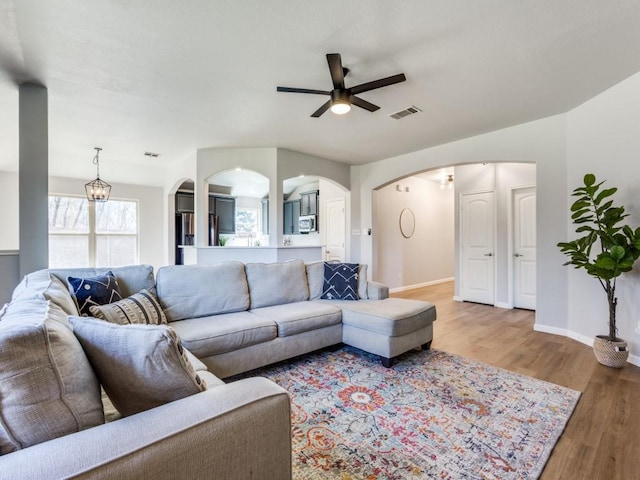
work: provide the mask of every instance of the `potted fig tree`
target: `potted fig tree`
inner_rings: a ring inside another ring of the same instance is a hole
[[[640,256],[640,227],[634,230],[631,226],[623,224],[623,220],[629,215],[623,206],[614,205],[612,196],[616,193],[617,188],[603,188],[603,182],[597,183],[595,175],[589,173],[584,176],[583,185],[575,189],[572,194],[576,199],[571,207],[572,217],[579,238],[569,242],[561,242],[556,245],[570,258],[564,265],[573,265],[576,269],[583,268],[591,276],[597,279],[607,296],[609,310],[608,335],[597,335],[594,341],[593,347],[596,358],[603,365],[619,368],[624,366],[629,354],[627,343],[619,337],[616,322],[616,311],[618,300],[616,296],[616,279],[623,273],[632,270],[634,263]]]

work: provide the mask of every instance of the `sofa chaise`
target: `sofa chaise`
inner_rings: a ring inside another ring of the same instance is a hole
[[[436,311],[432,303],[388,298],[388,287],[366,280],[366,265],[358,266],[356,300],[321,299],[326,284],[323,262],[307,264],[295,261],[271,264],[247,264],[232,262],[203,266],[172,266],[160,268],[154,278],[152,267],[143,265],[108,269],[50,269],[27,275],[13,293],[12,301],[0,313],[0,384],[9,385],[22,375],[33,377],[27,390],[31,403],[27,408],[15,388],[13,398],[0,386],[0,478],[226,478],[291,478],[290,410],[286,391],[264,378],[249,378],[224,384],[224,378],[319,349],[344,343],[381,356],[384,366],[392,366],[393,358],[415,347],[430,348]],[[102,403],[91,419],[87,411],[78,412],[74,402],[86,409],[87,399],[81,397],[88,391],[100,402],[99,385],[72,332],[79,310],[67,286],[67,277],[95,277],[112,271],[124,298],[142,291],[153,291],[168,323],[192,357],[191,364],[208,388],[203,391],[103,425]],[[15,417],[25,414],[28,422],[55,412],[69,423],[31,437],[30,424],[14,428]],[[39,349],[45,352],[33,360],[37,366],[28,371],[17,352],[25,344],[21,330],[30,330],[26,353]],[[13,361],[18,376],[3,367]],[[78,377],[83,368],[86,374],[80,389]],[[48,378],[53,383],[45,390],[40,386]]]

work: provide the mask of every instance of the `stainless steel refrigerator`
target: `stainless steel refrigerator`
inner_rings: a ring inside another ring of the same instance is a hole
[[[179,246],[190,246],[194,245],[195,231],[195,221],[193,213],[178,213],[175,217],[175,265],[182,265],[184,262],[183,249]]]

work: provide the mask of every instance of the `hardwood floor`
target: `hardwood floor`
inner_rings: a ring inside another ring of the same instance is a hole
[[[583,393],[563,434],[557,444],[540,478],[544,480],[570,479],[575,480],[640,480],[640,367],[629,364],[623,369],[613,369],[598,364],[590,347],[568,338],[533,331],[534,313],[526,310],[510,310],[472,303],[453,301],[453,282],[396,293],[390,296],[426,300],[436,304],[438,317],[434,325],[434,338],[432,347],[574,389]]]

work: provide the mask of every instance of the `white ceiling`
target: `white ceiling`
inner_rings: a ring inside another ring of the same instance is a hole
[[[165,167],[204,147],[272,146],[292,149],[351,164],[366,163],[566,111],[640,70],[640,2],[633,0],[327,0],[318,3],[293,0],[228,1],[224,0],[171,0],[143,1],[101,0],[0,0],[0,170],[17,170],[18,142],[18,82],[37,81],[48,87],[50,174],[83,178],[94,176],[93,146],[101,146],[101,176],[108,181],[163,185]],[[276,85],[328,90],[331,84],[325,53],[341,53],[344,65],[352,69],[345,82],[349,86],[404,72],[408,81],[360,95],[381,108],[373,114],[358,108],[341,117],[328,112],[318,119],[309,117],[327,98],[320,96],[276,92]],[[395,121],[388,115],[414,104],[424,112]],[[143,156],[145,150],[162,153],[156,160]]]

